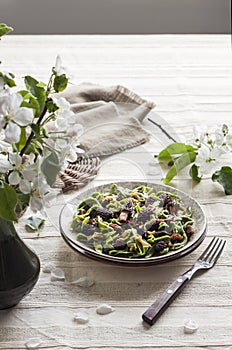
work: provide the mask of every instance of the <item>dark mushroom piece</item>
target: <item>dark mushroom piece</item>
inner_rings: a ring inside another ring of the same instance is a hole
[[[119,215],[119,221],[122,222],[126,222],[133,216],[134,210],[134,205],[132,201],[133,200],[128,200],[122,209]]]

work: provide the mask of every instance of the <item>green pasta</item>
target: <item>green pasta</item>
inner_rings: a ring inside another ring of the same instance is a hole
[[[114,183],[106,193],[95,192],[88,198],[79,203],[75,215],[71,224],[71,228],[76,235],[76,239],[95,251],[100,254],[106,254],[112,256],[122,257],[131,259],[136,258],[148,258],[168,254],[169,252],[183,248],[188,242],[190,238],[194,233],[193,226],[194,222],[191,208],[185,208],[184,203],[178,195],[169,192],[161,191],[155,193],[152,187],[144,186],[140,186],[133,189],[125,188]]]

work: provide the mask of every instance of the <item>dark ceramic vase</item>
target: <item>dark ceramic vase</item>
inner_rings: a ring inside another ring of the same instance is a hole
[[[25,296],[32,290],[39,277],[40,267],[40,262],[38,257],[32,250],[28,248],[18,235],[12,222],[0,218],[0,309],[5,309],[14,306]]]

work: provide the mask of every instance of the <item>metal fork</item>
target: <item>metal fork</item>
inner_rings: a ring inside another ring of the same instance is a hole
[[[149,324],[149,325],[153,325],[155,322],[171,303],[190,280],[196,271],[200,270],[209,269],[213,267],[217,261],[221,254],[224,248],[226,241],[222,239],[214,237],[210,243],[202,254],[191,268],[182,275],[179,276],[165,291],[142,315],[143,320]]]

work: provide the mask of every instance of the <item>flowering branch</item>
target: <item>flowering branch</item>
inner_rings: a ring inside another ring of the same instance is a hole
[[[26,151],[30,144],[32,140],[35,135],[35,134],[32,130],[26,142],[24,147],[21,150],[19,154],[20,154],[21,157]],[[37,126],[41,126],[40,125],[43,119],[47,112],[47,107],[45,106],[36,124]]]
[[[62,97],[55,95],[66,89],[69,79],[65,69],[62,65],[61,58],[57,55],[56,64],[53,68],[47,85],[30,76],[24,78],[25,90],[15,91],[16,85],[13,74],[0,72],[0,204],[0,217],[10,221],[17,221],[17,210],[21,211],[28,206],[34,211],[41,210],[44,205],[48,205],[59,192],[53,185],[60,170],[66,167],[68,162],[74,162],[82,151],[78,146],[83,129],[81,125],[77,123],[76,117],[70,109],[70,104]],[[0,38],[13,29],[3,24],[0,24]]]
[[[232,168],[229,166],[223,166],[220,168],[223,155],[227,154],[232,152],[232,134],[226,124],[221,127],[211,132],[196,127],[194,130],[193,135],[186,143],[173,143],[159,153],[158,158],[159,162],[166,164],[170,168],[163,180],[165,184],[169,184],[172,179],[184,168],[189,167],[189,174],[194,181],[199,182],[206,176],[210,176],[213,182],[219,182],[223,187],[226,195],[232,194]]]

